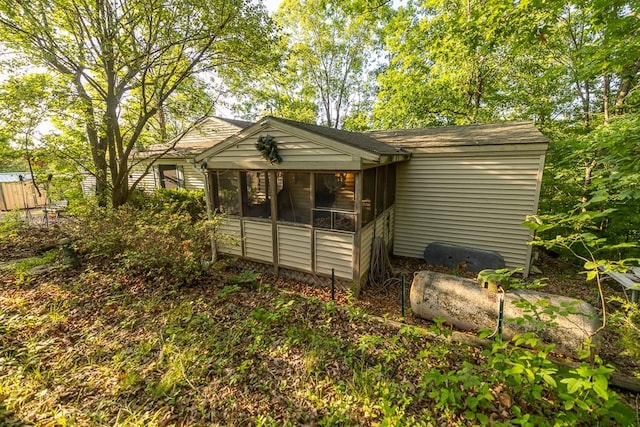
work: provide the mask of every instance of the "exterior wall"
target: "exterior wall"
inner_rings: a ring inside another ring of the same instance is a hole
[[[273,129],[266,129],[262,132],[251,136],[226,149],[207,161],[210,168],[219,168],[242,167],[263,169],[268,163],[256,148],[258,138],[262,135],[269,135],[274,137],[277,142],[278,152],[283,160],[282,165],[294,165],[303,169],[317,169],[318,162],[334,164],[334,168],[341,169],[340,163],[355,161],[353,156],[308,140]]]
[[[242,256],[242,242],[241,221],[238,219],[226,218],[219,228],[218,232],[229,239],[229,241],[218,244],[218,249],[220,252],[230,254],[236,256]]]
[[[336,277],[347,279],[353,279],[353,268],[354,234],[350,233],[340,233],[338,232],[315,230],[315,269],[317,273],[330,275],[333,268]]]
[[[240,129],[240,128],[224,120],[214,117],[206,118],[203,123],[193,128],[182,137],[178,143],[178,146],[191,146],[195,145],[202,146],[202,149],[208,148],[215,143],[219,142],[237,133]]]
[[[261,222],[257,221],[243,220],[242,223],[243,230],[244,256],[250,259],[266,262],[273,263],[273,249],[272,226],[271,222]]]
[[[185,159],[181,158],[168,158],[157,160],[149,172],[137,186],[144,191],[151,191],[161,187],[159,178],[156,166],[161,165],[172,165],[181,166],[183,171],[183,177],[185,189],[189,190],[204,189],[204,175]],[[132,170],[129,180],[130,185],[144,172],[145,166],[139,165]]]
[[[278,242],[277,248],[279,265],[301,271],[314,272],[312,261],[315,265],[315,274],[331,275],[331,268],[335,269],[335,277],[349,280],[353,278],[353,263],[354,233],[315,230],[315,239],[312,243],[312,228],[277,224]],[[270,222],[235,219],[226,219],[218,231],[233,238],[235,242],[219,244],[218,248],[220,252],[243,257],[243,251],[245,258],[270,264],[273,264],[273,255],[272,226]]]
[[[527,215],[536,212],[542,171],[544,160],[544,151],[510,151],[488,152],[489,148],[482,152],[470,153],[414,153],[410,161],[399,164],[397,182],[394,255],[422,258],[424,249],[430,242],[443,242],[497,251],[503,256],[508,268],[523,267],[527,275],[531,249],[526,243],[531,237],[529,230],[521,225]]]
[[[312,262],[312,232],[311,228],[305,227],[288,226],[279,224],[277,227],[278,231],[278,257],[279,265],[309,272],[313,271]]]

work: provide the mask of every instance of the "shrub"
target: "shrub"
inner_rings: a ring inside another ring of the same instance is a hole
[[[18,235],[20,231],[26,228],[27,224],[23,221],[22,214],[19,210],[15,210],[8,212],[1,217],[0,218],[0,241],[8,240],[14,238]]]
[[[138,191],[134,192],[130,198],[130,204],[139,209],[150,209],[159,212],[167,211],[179,214],[188,214],[193,222],[206,218],[206,209],[205,194],[203,190],[167,189],[159,188],[153,194],[149,194]]]
[[[164,281],[174,284],[189,284],[203,273],[207,257],[210,253],[209,230],[214,230],[221,219],[217,218],[212,221],[196,220],[188,213],[169,210],[139,209],[126,205],[117,209],[109,209],[86,205],[83,210],[77,210],[74,225],[74,233],[77,239],[76,245],[79,251],[90,257],[110,260],[128,271],[153,277],[161,277]]]

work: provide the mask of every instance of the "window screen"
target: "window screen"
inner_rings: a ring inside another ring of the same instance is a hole
[[[216,192],[217,196],[217,200],[214,199],[214,205],[219,212],[229,215],[240,215],[240,196],[239,175],[237,171],[218,171],[214,177],[214,183],[217,184]]]
[[[311,212],[311,174],[302,172],[278,172],[278,177],[279,189],[277,197],[278,215],[278,221],[282,221],[306,224],[310,224]]]
[[[376,180],[376,168],[364,170],[363,173],[363,185],[362,208],[362,226],[366,225],[374,219],[375,196]]]
[[[395,203],[396,185],[396,164],[392,164],[387,166],[386,190],[385,203],[385,207],[388,208]]]
[[[264,171],[253,171],[249,172],[241,172],[240,176],[242,192],[243,216],[259,218],[270,218],[271,215],[268,172]]]

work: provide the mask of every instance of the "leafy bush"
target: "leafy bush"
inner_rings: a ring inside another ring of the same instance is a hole
[[[126,205],[117,209],[109,209],[86,205],[84,209],[76,211],[76,220],[74,224],[78,250],[88,256],[112,261],[131,272],[161,278],[165,281],[174,284],[182,284],[191,282],[202,274],[206,265],[205,261],[210,254],[210,231],[215,231],[222,218],[217,218],[211,221],[196,220],[188,213],[169,210],[139,209]]]
[[[27,226],[22,217],[22,213],[18,210],[7,212],[7,213],[0,218],[0,241],[11,239],[16,237],[22,229],[23,230]]]
[[[130,204],[139,209],[151,209],[157,212],[167,211],[179,214],[188,214],[193,222],[206,218],[206,209],[205,194],[203,190],[167,189],[159,188],[152,194],[143,193],[142,191],[134,192],[130,198]]]

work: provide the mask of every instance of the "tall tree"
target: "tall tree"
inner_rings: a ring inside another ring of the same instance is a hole
[[[289,59],[289,37],[280,37],[278,42],[274,47],[274,53],[279,61],[271,67],[247,69],[247,73],[239,73],[232,77],[231,91],[235,97],[235,101],[232,107],[234,111],[249,120],[255,120],[263,114],[316,124],[318,116],[318,106],[315,101],[315,91],[301,78],[301,72]]]
[[[268,51],[271,40],[269,19],[263,5],[250,0],[216,0],[205,2],[201,0],[65,0],[17,2],[10,0],[0,0],[0,30],[7,45],[49,71],[65,78],[71,90],[81,103],[82,119],[95,170],[99,200],[105,205],[110,192],[112,206],[117,207],[126,203],[131,189],[128,183],[131,152],[151,121],[175,92],[191,77],[201,72],[232,68],[247,64],[260,64],[268,61]]]
[[[319,122],[327,126],[337,128],[342,126],[344,119],[351,113],[354,103],[365,94],[366,83],[376,41],[376,22],[389,11],[388,1],[379,0],[372,2],[357,0],[344,1],[328,0],[284,0],[274,17],[275,21],[282,27],[287,48],[281,80],[297,82],[298,93],[306,103],[309,96],[313,97],[319,113]]]
[[[45,124],[54,105],[55,92],[53,90],[54,85],[49,75],[41,73],[31,73],[31,74],[11,76],[0,85],[0,129],[5,136],[8,156],[15,158],[18,152],[25,161],[30,173],[34,176],[33,153],[36,144],[41,138],[41,129]],[[40,193],[36,179],[36,190]],[[13,157],[10,149],[13,149]]]
[[[595,117],[628,111],[640,71],[640,44],[638,18],[640,2],[624,0],[524,1],[516,2],[504,0],[418,0],[399,10],[386,29],[386,49],[389,53],[389,65],[379,77],[379,94],[374,113],[378,127],[411,127],[438,124],[480,122],[517,118],[536,119],[539,123],[558,119],[590,127]]]

